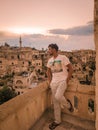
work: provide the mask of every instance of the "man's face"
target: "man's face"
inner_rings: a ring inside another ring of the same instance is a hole
[[[50,47],[48,47],[48,53],[51,55],[53,55],[54,49]]]

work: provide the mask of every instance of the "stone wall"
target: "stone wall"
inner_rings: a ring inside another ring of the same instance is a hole
[[[98,0],[94,0],[94,30],[95,40],[96,54],[96,130],[98,130]]]

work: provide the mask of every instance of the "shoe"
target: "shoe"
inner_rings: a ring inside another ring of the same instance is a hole
[[[74,110],[73,106],[69,99],[68,98],[67,100],[70,105],[70,108],[67,109],[71,112],[75,111]]]
[[[53,122],[49,125],[49,129],[53,130],[54,129],[61,124],[59,123]]]

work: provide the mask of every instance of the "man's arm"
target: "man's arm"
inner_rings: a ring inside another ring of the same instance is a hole
[[[71,78],[73,71],[72,65],[70,64],[67,65],[68,69],[68,73],[67,82],[68,83]]]
[[[49,85],[52,79],[52,76],[51,69],[49,68],[47,68],[47,74],[49,83]]]

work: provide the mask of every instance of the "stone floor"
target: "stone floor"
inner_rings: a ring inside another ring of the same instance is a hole
[[[82,120],[79,118],[74,117],[71,115],[67,115],[66,113],[66,117],[68,120],[63,121],[60,125],[55,128],[55,130],[95,130],[95,123],[94,122],[90,122],[86,120]],[[28,130],[49,130],[49,125],[53,120],[53,112],[51,111],[48,112],[47,110],[42,116],[31,128],[31,129]],[[65,118],[64,116],[63,119]]]
[[[78,126],[74,126],[74,125],[67,122],[62,122],[59,127],[58,125],[55,129],[56,130],[87,130],[85,129],[84,129]],[[43,127],[42,130],[50,130],[49,127],[48,127],[50,122],[47,121]]]

